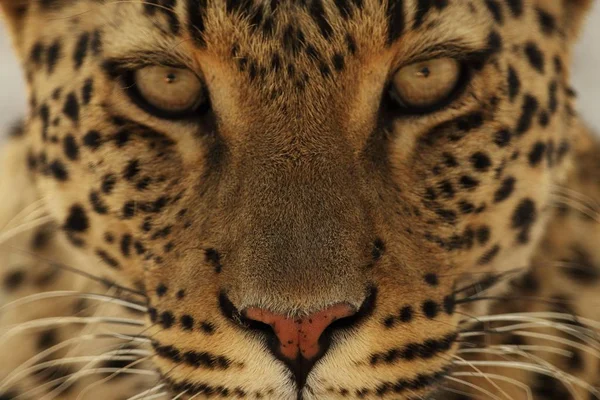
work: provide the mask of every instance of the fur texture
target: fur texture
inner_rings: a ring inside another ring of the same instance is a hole
[[[148,389],[147,398],[387,399],[466,398],[559,399],[598,398],[597,295],[600,259],[600,147],[578,119],[569,82],[570,50],[591,1],[531,0],[352,0],[254,1],[162,0],[144,1],[50,0],[1,0],[29,85],[30,107],[28,117],[3,151],[0,250],[4,280],[2,319],[0,389],[6,399],[131,399]],[[325,335],[322,357],[301,380],[273,353],[267,333],[248,327],[239,311],[255,306],[299,318],[342,301],[357,307],[360,319]],[[123,72],[153,64],[187,67],[202,78],[210,97],[211,110],[197,119],[170,120],[153,115],[131,99],[122,79]],[[469,64],[469,81],[447,106],[421,115],[405,115],[391,105],[387,94],[392,73],[411,63],[438,57],[457,58]]]

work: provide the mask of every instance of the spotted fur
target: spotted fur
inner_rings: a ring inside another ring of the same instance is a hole
[[[599,398],[597,289],[600,282],[600,146],[577,115],[569,82],[570,52],[590,1],[582,0],[145,0],[1,0],[28,83],[30,112],[4,148],[1,171],[0,246],[2,281],[0,399],[121,399],[146,398],[387,399],[509,398],[564,399]],[[185,66],[201,76],[209,91],[211,110],[182,122],[154,116],[126,95],[122,71],[150,64]],[[444,107],[423,115],[404,115],[386,99],[390,75],[404,64],[435,57],[453,57],[470,62],[469,84]],[[250,324],[239,310],[257,306],[298,318],[341,302],[355,306],[359,314],[327,331],[320,343],[319,360],[299,371],[281,360],[269,331]]]

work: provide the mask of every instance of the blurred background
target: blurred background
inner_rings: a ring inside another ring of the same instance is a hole
[[[577,47],[574,69],[573,85],[579,94],[579,110],[586,120],[600,133],[600,1],[596,1],[596,5],[588,22],[587,27],[581,40]],[[11,52],[9,42],[0,20],[0,130],[20,116],[25,108],[25,100],[22,77],[15,59]]]

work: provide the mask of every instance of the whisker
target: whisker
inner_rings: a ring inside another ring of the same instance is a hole
[[[472,364],[483,367],[487,367],[508,368],[537,373],[555,378],[557,377],[556,371],[548,370],[550,369],[534,364],[525,362],[513,361],[471,361]],[[592,393],[598,397],[600,397],[600,392],[591,385],[584,381],[569,374],[562,373],[564,378]],[[466,364],[458,361],[454,363],[456,365],[469,366]]]
[[[572,325],[543,319],[524,316],[515,314],[517,316],[513,318],[505,318],[503,315],[497,320],[490,316],[478,318],[477,322],[494,322],[501,321],[505,322],[522,321],[526,322],[485,329],[491,333],[498,333],[512,331],[519,329],[532,329],[548,327],[558,330],[577,338],[589,344],[590,346],[600,350],[600,346],[598,344],[598,336],[597,332],[579,325]]]
[[[495,345],[478,348],[460,349],[456,352],[459,354],[478,353],[487,353],[499,355],[505,354],[506,352],[514,349],[518,349],[526,351],[532,351],[545,352],[560,355],[568,358],[572,358],[574,356],[573,352],[559,348],[549,346],[533,345],[509,345],[504,344],[500,345]]]
[[[24,232],[26,232],[38,227],[44,225],[53,221],[55,219],[51,216],[42,216],[28,222],[22,224],[16,227],[0,232],[0,245],[2,245],[9,240],[18,235]]]
[[[463,380],[451,377],[452,376],[446,376],[444,379],[463,385],[467,386],[471,388],[484,394],[493,400],[501,400],[500,398],[489,391],[474,384],[470,382]]]
[[[15,397],[15,400],[17,399],[28,398],[30,394],[49,389],[55,387],[68,379],[73,375],[77,375],[77,379],[91,375],[112,373],[121,369],[119,368],[110,368],[98,368],[90,370],[76,372],[63,377],[58,378],[40,385],[37,387],[24,392]],[[122,372],[134,375],[157,376],[158,372],[149,370],[137,369],[129,369]],[[46,395],[37,400],[51,400],[47,397],[53,393],[51,392]]]
[[[175,397],[171,400],[177,400],[181,398],[183,396],[189,391],[187,390],[184,391],[180,393]]]
[[[18,252],[32,257],[40,261],[42,261],[62,270],[78,275],[99,283],[107,287],[113,287],[125,292],[139,296],[147,300],[147,295],[144,293],[137,290],[116,284],[116,283],[104,278],[98,277],[90,273],[80,269],[69,266],[63,263],[52,260],[41,256],[34,252],[11,245],[0,242],[0,246],[11,248],[12,251]]]
[[[511,331],[513,335],[547,340],[553,342],[559,343],[576,348],[594,356],[600,359],[600,352],[596,351],[592,348],[590,346],[586,346],[570,340],[551,335],[533,332],[523,331]],[[481,336],[485,335],[490,332],[478,331],[480,332],[470,332],[466,337]]]
[[[131,355],[124,355],[120,356],[112,355],[88,356],[69,357],[61,358],[37,364],[29,369],[23,371],[21,375],[29,376],[48,368],[59,366],[63,366],[67,364],[71,364],[86,363],[92,361],[135,361],[140,359],[132,351]]]
[[[526,394],[528,400],[533,400],[533,395],[529,386],[515,379],[511,378],[501,375],[489,373],[485,373],[484,376],[493,380],[498,380],[503,381],[518,387],[522,389]],[[451,375],[459,377],[463,376],[468,377],[484,377],[478,373],[468,372],[456,372]]]
[[[457,359],[470,365],[471,368],[476,371],[476,373],[480,374],[480,376],[485,376],[485,374],[479,369],[474,365],[472,365],[469,361],[462,358],[456,355],[452,356],[453,359]],[[500,392],[506,397],[511,400],[515,400],[504,391],[496,384],[490,379],[486,379],[492,386]]]
[[[107,317],[56,317],[42,318],[13,325],[3,332],[0,336],[0,342],[4,341],[13,336],[27,330],[33,330],[56,326],[75,324],[81,325],[94,324],[108,324],[143,327],[145,325],[142,321],[129,318]]]
[[[139,400],[143,398],[143,396],[145,396],[149,394],[151,394],[166,387],[166,384],[159,384],[145,391],[133,396],[125,400]]]
[[[474,399],[485,400],[489,400],[488,398],[484,398],[479,395],[470,393],[471,392],[462,391],[454,388],[450,388],[445,386],[441,386],[440,389],[451,393],[457,394],[460,396],[464,396],[469,399],[473,398]],[[430,400],[438,400],[434,398],[433,398]]]
[[[112,303],[141,312],[147,312],[148,308],[140,304],[130,301],[107,295],[92,293],[87,293],[75,291],[52,291],[50,292],[45,292],[37,293],[24,297],[18,299],[8,303],[0,307],[0,313],[11,307],[17,307],[29,304],[36,301],[58,298],[69,297],[83,298],[89,300],[93,300]]]
[[[66,340],[41,352],[38,353],[24,362],[15,369],[0,382],[0,389],[7,389],[7,386],[15,380],[23,375],[22,371],[38,363],[42,360],[54,353],[75,343],[91,340],[106,339],[130,339],[137,342],[144,343],[149,343],[150,339],[141,338],[137,338],[127,335],[116,333],[104,333],[100,334],[94,334],[75,337]]]
[[[152,353],[148,351],[145,352],[149,355],[140,359],[134,359],[132,363],[130,363],[123,367],[118,371],[112,374],[107,377],[93,383],[89,385],[80,392],[76,400],[82,400],[85,394],[94,388],[108,382],[118,376],[122,372],[127,369],[132,368],[141,363],[145,362],[153,357]],[[94,360],[94,364],[95,363],[102,360]],[[118,350],[118,352],[122,352],[122,350]]]

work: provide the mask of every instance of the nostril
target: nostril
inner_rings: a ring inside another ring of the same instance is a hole
[[[249,308],[244,313],[245,317],[250,320],[269,325],[278,340],[279,350],[281,356],[291,361],[300,358],[311,360],[317,357],[321,352],[319,341],[324,331],[332,324],[338,320],[355,315],[356,309],[349,304],[341,303],[329,307],[320,311],[301,318],[290,318],[285,315],[277,314],[273,313],[268,310],[257,308]]]

